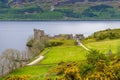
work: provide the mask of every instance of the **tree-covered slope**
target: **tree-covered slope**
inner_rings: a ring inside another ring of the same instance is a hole
[[[115,20],[119,20],[120,18],[120,11],[119,0],[58,0],[60,1],[56,0],[1,0],[0,3],[0,20],[111,20],[109,19]]]

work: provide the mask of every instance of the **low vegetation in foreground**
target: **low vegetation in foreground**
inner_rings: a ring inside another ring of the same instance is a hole
[[[49,72],[50,76],[47,76],[49,77],[45,80],[118,80],[120,79],[120,65],[119,61],[120,61],[118,56],[116,54],[112,54],[112,53],[108,55],[106,55],[96,50],[92,50],[87,54],[86,58],[88,58],[84,61],[74,62],[69,62],[65,63],[63,62],[58,64],[58,66],[55,66],[57,67],[51,69]],[[55,78],[53,79],[50,77],[53,76],[51,77],[55,76]]]
[[[52,64],[48,64],[50,65],[41,65],[27,66],[21,68],[14,71],[8,75],[2,78],[0,78],[0,80],[27,80],[31,79],[32,80],[37,80],[34,78],[38,78],[40,80],[45,80],[45,77],[50,68],[51,68],[56,65]]]

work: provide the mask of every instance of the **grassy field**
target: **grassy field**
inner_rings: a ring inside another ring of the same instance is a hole
[[[16,70],[8,75],[2,78],[0,78],[0,80],[5,80],[6,77],[10,75],[31,75],[33,78],[29,80],[45,80],[45,76],[48,72],[50,68],[55,67],[57,64],[58,63],[62,61],[66,62],[71,61],[75,61],[84,60],[86,59],[85,54],[86,56],[87,51],[80,46],[58,46],[56,47],[52,47],[46,55],[45,53],[45,58],[35,66],[29,66],[23,67],[17,70]],[[117,50],[118,45],[119,46],[120,39],[117,40],[110,40],[106,41],[94,42],[85,44],[86,46],[87,47],[91,49],[97,49],[104,52],[105,53],[107,53],[110,48],[114,54]],[[43,54],[47,50],[49,49],[45,49],[41,54]]]
[[[88,48],[92,49],[96,49],[104,52],[107,53],[110,48],[114,54],[115,53],[116,53],[120,44],[120,39],[116,39],[118,40],[110,40],[97,42],[93,42],[91,43],[85,44]]]
[[[39,80],[44,80],[45,78],[45,76],[48,72],[50,68],[55,67],[55,64],[56,66],[59,62],[64,61],[64,62],[71,61],[77,61],[85,59],[85,54],[86,56],[87,51],[85,51],[82,47],[78,46],[57,46],[59,47],[54,47],[50,49],[50,50],[45,56],[44,60],[40,62],[35,66],[29,66],[23,67],[17,70],[16,70],[10,74],[2,78],[0,78],[0,80],[5,80],[6,77],[10,75],[30,75],[34,78],[32,79],[29,80],[34,80],[36,78]],[[49,49],[45,49],[41,54],[45,54],[43,53],[45,52]]]
[[[73,61],[84,60],[85,58],[85,54],[86,56],[87,51],[86,51],[80,46],[57,46],[59,47],[54,47],[45,55],[45,59],[41,62],[41,64],[45,64],[58,63],[62,61],[66,62],[69,61]]]
[[[36,66],[26,66],[26,67],[23,67],[14,71],[12,73],[2,78],[0,78],[0,80],[6,80],[6,77],[10,76],[10,75],[14,75],[15,77],[16,75],[22,76],[22,75],[30,75],[31,76],[31,80],[32,78],[36,78],[36,77],[38,78],[39,76],[40,80],[44,80],[45,79],[45,76],[51,67],[52,68],[53,66],[55,66],[53,63],[52,65],[36,65]],[[33,79],[34,80],[34,79]],[[36,80],[36,79],[35,80]]]

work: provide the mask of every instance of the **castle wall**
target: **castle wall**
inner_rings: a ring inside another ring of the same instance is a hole
[[[41,40],[45,35],[44,31],[43,30],[35,29],[34,30],[34,39],[37,40]]]

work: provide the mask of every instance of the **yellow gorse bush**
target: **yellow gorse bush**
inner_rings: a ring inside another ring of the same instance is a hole
[[[8,80],[26,80],[32,76],[28,75],[12,75],[10,76],[9,76],[5,79]]]

